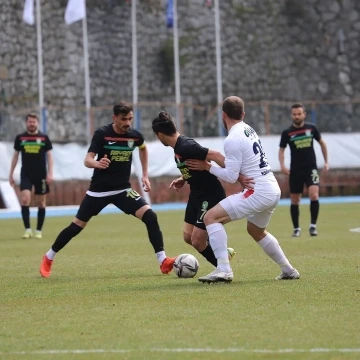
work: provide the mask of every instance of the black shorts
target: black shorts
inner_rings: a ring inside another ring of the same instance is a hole
[[[304,188],[304,183],[308,189],[309,186],[315,185],[319,186],[320,182],[320,180],[319,173],[317,168],[313,168],[313,169],[297,171],[291,171],[289,178],[289,183],[290,193],[294,194],[298,194],[302,193]]]
[[[33,186],[35,189],[35,194],[38,195],[44,195],[48,193],[49,193],[49,187],[46,181],[46,177],[30,176],[21,174],[20,185],[20,190],[28,190],[32,191]]]
[[[147,205],[147,202],[136,191],[131,189],[132,190],[127,190],[115,195],[103,197],[94,197],[87,194],[80,205],[79,209],[77,213],[76,218],[87,223],[91,217],[98,215],[108,204],[113,204],[122,211],[127,214],[135,215],[136,211],[145,205]]]
[[[189,198],[186,208],[184,222],[191,224],[198,228],[205,230],[206,228],[204,222],[204,217],[207,211],[212,208],[222,200],[226,197],[224,189],[220,189],[212,194],[201,194],[201,195],[191,192]]]

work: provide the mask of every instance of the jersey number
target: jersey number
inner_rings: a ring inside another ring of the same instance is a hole
[[[268,166],[268,162],[266,158],[265,153],[261,145],[261,141],[259,139],[259,142],[254,142],[253,146],[253,150],[255,155],[259,153],[260,153],[260,162],[259,166],[260,168],[264,168],[264,167]]]

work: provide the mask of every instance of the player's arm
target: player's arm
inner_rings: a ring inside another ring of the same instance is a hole
[[[285,166],[285,149],[284,147],[280,147],[278,156],[280,164],[282,174],[288,175],[290,174],[290,170]]]
[[[13,176],[14,171],[18,161],[19,155],[19,151],[15,150],[11,161],[9,176],[9,182],[12,187],[16,186],[15,185],[14,179]]]
[[[324,170],[326,173],[329,169],[328,158],[328,153],[326,144],[322,138],[320,138],[319,142],[322,152],[324,159]]]
[[[220,152],[209,149],[208,152],[206,159],[208,161],[213,161],[219,165],[220,167],[224,168],[225,166],[225,157]]]
[[[288,131],[286,130],[284,130],[281,135],[279,152],[278,156],[280,164],[281,172],[286,175],[288,175],[290,174],[290,170],[285,166],[285,149],[288,143]]]
[[[49,185],[52,182],[53,178],[53,168],[54,164],[52,152],[53,151],[49,150],[46,152],[47,162],[48,169],[47,173],[47,177],[46,180]]]
[[[110,160],[108,159],[106,154],[105,153],[104,157],[99,160],[95,160],[96,153],[92,152],[88,152],[86,156],[84,161],[84,165],[89,168],[106,169],[108,168],[110,164]]]
[[[225,159],[224,163],[225,167],[223,168],[215,166],[210,164],[209,172],[219,178],[225,181],[230,183],[234,183],[238,180],[241,168],[242,162],[242,156],[241,145],[237,139],[229,139],[225,141],[224,145]]]
[[[151,186],[150,181],[148,175],[148,151],[146,146],[144,142],[139,148],[139,156],[142,169],[142,177],[141,179],[144,191],[148,192],[149,191],[151,190]]]

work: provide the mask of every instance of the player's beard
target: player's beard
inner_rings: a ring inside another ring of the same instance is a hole
[[[299,127],[300,126],[304,123],[304,119],[295,119],[297,120],[293,120],[293,124]]]
[[[38,131],[38,127],[36,125],[32,125],[27,127],[27,132],[31,134],[32,133],[36,133]]]

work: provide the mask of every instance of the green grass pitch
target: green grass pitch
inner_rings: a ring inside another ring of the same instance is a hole
[[[163,232],[167,254],[173,256],[183,253],[191,253],[198,258],[201,268],[194,279],[179,279],[174,274],[162,275],[147,237],[145,226],[137,219],[123,214],[101,215],[93,219],[82,233],[71,241],[55,258],[52,276],[43,280],[38,273],[41,257],[49,248],[59,231],[71,221],[70,217],[46,218],[43,240],[22,240],[23,227],[20,219],[0,221],[0,359],[230,359],[360,359],[360,234],[348,229],[360,227],[360,204],[321,205],[318,228],[319,236],[313,239],[308,235],[309,211],[308,206],[301,206],[302,237],[294,239],[290,237],[292,230],[288,207],[278,207],[268,229],[277,237],[290,261],[302,273],[299,281],[274,281],[280,270],[247,235],[245,221],[240,221],[226,225],[230,245],[236,249],[237,254],[232,263],[235,278],[232,284],[205,285],[198,282],[197,277],[208,273],[213,269],[196,251],[182,241],[183,211],[158,212],[158,217]]]

